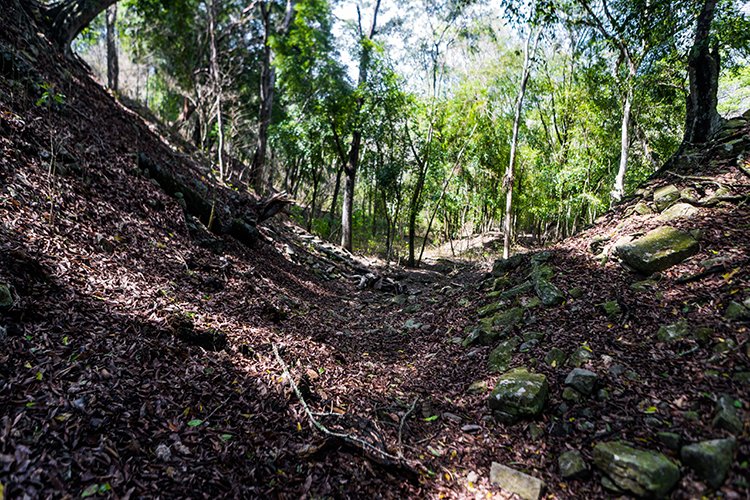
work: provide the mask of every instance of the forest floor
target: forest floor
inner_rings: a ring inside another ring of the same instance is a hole
[[[252,249],[230,237],[211,235],[139,167],[139,153],[208,184],[204,168],[150,130],[135,114],[119,105],[80,69],[25,38],[11,8],[0,40],[3,58],[0,85],[0,284],[10,284],[13,304],[0,313],[0,498],[22,498],[98,496],[117,498],[417,497],[506,498],[510,495],[489,482],[490,465],[495,461],[543,479],[549,498],[606,497],[598,470],[582,480],[563,480],[557,458],[566,450],[579,450],[589,465],[594,444],[619,438],[678,460],[680,453],[658,436],[668,430],[687,442],[730,436],[713,422],[718,396],[730,394],[741,416],[748,412],[748,320],[725,317],[729,302],[748,299],[750,243],[749,176],[740,169],[747,161],[748,125],[739,131],[741,153],[720,143],[699,159],[689,178],[672,174],[654,182],[692,189],[705,200],[724,187],[732,200],[700,207],[694,216],[670,222],[676,227],[700,233],[700,252],[646,282],[611,255],[612,243],[664,224],[657,214],[637,215],[632,209],[652,196],[653,188],[605,215],[595,226],[548,249],[554,284],[566,294],[563,303],[551,307],[531,306],[532,295],[517,298],[525,313],[512,332],[525,342],[511,356],[509,367],[524,367],[546,375],[551,390],[545,411],[537,418],[507,425],[496,420],[486,404],[499,375],[487,368],[492,346],[462,346],[468,332],[479,320],[479,309],[497,301],[489,295],[498,276],[510,284],[522,282],[529,270],[525,265],[490,278],[491,263],[437,260],[419,270],[373,269],[406,289],[393,291],[357,287],[363,270],[354,257],[331,248],[280,217],[261,228],[262,241]],[[747,498],[750,444],[746,422],[737,437],[734,463],[720,493],[727,498]],[[564,400],[565,379],[574,363],[598,373],[599,393],[574,401]],[[682,320],[704,333],[667,342],[655,338],[660,327]],[[672,497],[695,498],[706,488],[686,467]],[[702,261],[721,256],[724,270],[685,282],[679,279],[707,268]],[[219,185],[213,195],[238,208],[247,202]],[[54,106],[38,102],[49,89],[66,97]],[[546,362],[555,347],[570,361]],[[305,410],[330,433],[315,427]],[[614,312],[601,305],[616,300]]]

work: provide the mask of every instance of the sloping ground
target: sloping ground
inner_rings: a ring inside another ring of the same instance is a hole
[[[746,429],[730,431],[714,421],[716,401],[726,393],[742,415],[748,408],[748,317],[726,318],[727,308],[749,298],[749,177],[737,169],[748,155],[748,126],[743,122],[711,149],[693,157],[694,167],[663,176],[649,189],[602,219],[595,227],[554,247],[546,262],[563,303],[536,307],[533,288],[503,300],[498,295],[526,281],[532,267],[529,257],[486,280],[487,269],[453,263],[401,274],[407,294],[356,288],[362,264],[330,249],[282,221],[265,229],[266,241],[251,249],[226,235],[211,234],[144,173],[137,154],[208,186],[204,167],[173,150],[91,81],[81,69],[66,65],[35,38],[23,41],[24,15],[10,8],[0,13],[5,28],[0,35],[4,57],[0,82],[0,282],[12,285],[13,306],[0,312],[5,335],[0,342],[0,486],[8,498],[98,495],[116,498],[181,497],[508,497],[488,479],[494,461],[544,479],[549,494],[560,498],[605,497],[599,470],[582,480],[562,480],[556,460],[566,450],[578,450],[589,465],[596,443],[621,439],[676,460],[678,453],[660,432],[674,432],[687,443],[737,435],[733,465],[721,490],[726,497],[746,497],[749,445]],[[670,183],[698,206],[698,213],[667,223],[698,236],[699,252],[648,281],[620,265],[611,249],[617,241],[666,224],[653,210],[653,188]],[[511,424],[499,422],[487,407],[489,392],[502,374],[488,369],[488,356],[497,344],[518,337],[503,368],[524,367],[547,376],[550,397],[541,415]],[[460,345],[478,323],[478,310],[487,305],[501,313],[520,306],[520,319],[486,345]],[[586,367],[598,375],[598,390],[589,396],[563,391],[571,363]],[[351,439],[327,437],[311,425],[273,350],[274,344],[318,423]],[[704,489],[695,473],[685,466],[673,497],[692,498]],[[237,215],[253,201],[217,186],[211,193]],[[673,341],[657,340],[659,327],[685,320],[690,332]],[[40,102],[47,82],[66,97],[50,107]],[[721,256],[721,269],[700,263]],[[556,363],[547,355],[555,347],[563,353]],[[381,450],[363,454],[361,441]],[[405,463],[388,459],[385,454],[405,456]],[[601,304],[616,300],[607,313]]]

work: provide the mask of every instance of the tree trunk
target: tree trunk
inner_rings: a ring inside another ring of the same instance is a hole
[[[271,121],[275,90],[275,71],[273,65],[273,52],[270,45],[271,35],[271,2],[265,1],[260,4],[261,15],[264,29],[262,65],[260,79],[260,103],[257,142],[251,165],[250,176],[251,183],[259,193],[265,192],[272,182],[272,175],[267,171],[266,160],[268,137],[268,131]],[[294,17],[295,0],[287,0],[285,17],[277,33],[283,35],[287,34],[290,28]]]
[[[616,201],[620,201],[624,195],[624,185],[625,175],[627,171],[627,167],[629,152],[629,130],[633,96],[632,76],[627,83],[628,86],[623,107],[623,113],[621,125],[621,149],[619,166],[611,196]]]
[[[47,7],[45,14],[50,24],[50,32],[55,43],[68,55],[70,54],[70,44],[83,29],[89,25],[98,14],[117,2],[117,0],[61,0]]]
[[[717,111],[718,78],[720,67],[720,58],[717,42],[711,43],[710,32],[717,0],[705,0],[697,21],[694,44],[691,49],[688,60],[689,92],[686,104],[686,122],[682,148],[688,144],[704,143],[720,127],[721,119]]]
[[[219,171],[219,178],[222,182],[226,176],[223,151],[224,147],[224,137],[222,107],[222,86],[216,39],[216,16],[214,0],[208,0],[208,9],[210,52],[210,60],[211,76],[214,89],[217,120],[218,150],[217,155],[217,160]]]
[[[537,49],[542,30],[538,29],[535,37],[533,49],[530,50],[530,46],[533,30],[530,26],[529,32],[524,49],[524,62],[522,76],[516,103],[511,144],[509,165],[505,175],[504,182],[506,190],[506,203],[505,208],[503,258],[507,259],[510,254],[510,247],[512,234],[512,202],[514,178],[514,169],[515,163],[519,129],[524,97],[530,73],[531,62]]]
[[[352,140],[345,169],[345,187],[343,195],[342,220],[342,233],[341,246],[352,252],[352,226],[353,206],[356,175],[358,166],[362,135],[361,127],[359,123],[352,133]],[[360,30],[360,39],[362,47],[360,56],[359,67],[358,87],[362,87],[367,83],[371,46],[368,42],[372,39],[375,34],[377,23],[377,18],[381,0],[377,0],[374,9],[373,18],[369,35],[365,36]],[[356,115],[359,115],[364,104],[364,100],[360,97],[357,101]]]
[[[115,92],[118,92],[119,69],[119,65],[117,49],[117,36],[116,32],[117,14],[117,5],[115,4],[108,7],[106,17],[107,67],[107,72],[108,88]]]

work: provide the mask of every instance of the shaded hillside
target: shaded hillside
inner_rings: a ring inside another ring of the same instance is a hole
[[[691,156],[582,233],[543,252],[487,267],[443,260],[424,270],[392,272],[399,282],[365,278],[365,265],[279,218],[258,229],[263,235],[252,248],[230,235],[237,219],[252,227],[254,200],[209,182],[206,167],[171,147],[101,89],[79,66],[69,64],[30,33],[25,15],[10,8],[0,13],[5,28],[0,35],[0,283],[7,283],[12,295],[0,313],[0,484],[7,498],[99,495],[112,498],[195,497],[509,497],[488,477],[493,461],[544,479],[548,495],[561,498],[603,497],[602,466],[578,479],[562,479],[557,460],[564,451],[577,450],[592,469],[595,445],[620,439],[677,461],[681,444],[735,436],[733,461],[721,491],[728,497],[746,497],[750,442],[747,437],[748,351],[750,226],[748,161],[750,129],[746,120],[731,122],[717,143]],[[639,275],[620,264],[615,247],[665,224],[683,231],[696,241],[687,259],[654,275]],[[490,392],[505,371],[521,367],[545,376],[550,392],[540,414],[503,423],[487,404]],[[213,231],[183,208],[189,200],[153,177],[154,164],[220,206]],[[706,486],[685,462],[672,496],[696,498]],[[324,434],[311,425],[299,396],[291,391],[286,367],[317,422],[349,439]],[[575,365],[596,374],[595,387],[566,382]]]

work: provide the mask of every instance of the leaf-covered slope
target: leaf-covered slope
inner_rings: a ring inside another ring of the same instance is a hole
[[[720,394],[727,394],[747,411],[748,324],[741,308],[728,318],[729,305],[747,300],[750,215],[747,206],[750,178],[738,169],[747,160],[748,130],[745,122],[673,173],[667,173],[584,232],[553,247],[536,273],[528,255],[515,267],[484,280],[485,269],[451,261],[400,276],[408,291],[400,294],[358,289],[346,276],[363,273],[360,265],[283,223],[264,229],[268,241],[251,249],[226,234],[213,234],[184,212],[181,202],[144,174],[144,157],[190,182],[202,182],[230,213],[224,220],[240,218],[253,201],[210,184],[204,166],[172,148],[89,79],[86,73],[47,48],[23,13],[10,8],[1,12],[4,29],[0,34],[0,283],[10,284],[13,306],[0,310],[0,482],[8,498],[98,494],[119,497],[297,497],[302,496],[375,497],[508,495],[488,480],[493,461],[545,479],[547,491],[559,497],[605,496],[599,470],[584,480],[562,480],[557,459],[565,450],[578,449],[590,467],[596,443],[620,439],[679,458],[659,433],[675,432],[685,443],[728,436],[731,432],[713,423]],[[498,421],[487,406],[490,390],[503,374],[488,368],[489,355],[505,338],[467,347],[460,345],[480,320],[478,310],[486,306],[514,321],[507,329],[507,369],[522,367],[544,375],[550,388],[547,403],[538,418],[511,423]],[[691,218],[670,220],[668,224],[697,238],[699,253],[647,280],[622,266],[612,250],[622,237],[634,238],[666,223],[655,211],[654,190],[669,184],[698,211]],[[271,343],[277,344],[309,407],[326,427],[366,441],[390,454],[402,453],[418,474],[417,479],[343,441],[326,437],[311,426],[273,354]],[[742,480],[750,451],[746,434],[739,433],[733,466],[724,485],[727,494],[746,495]],[[563,394],[573,363],[596,373],[598,386],[591,395]],[[702,487],[685,467],[674,496],[695,497]],[[690,333],[673,341],[659,340],[660,327],[685,322]],[[563,295],[534,306],[538,291],[556,291]],[[499,296],[530,278],[537,281],[502,300]],[[538,286],[540,276],[555,288]]]

